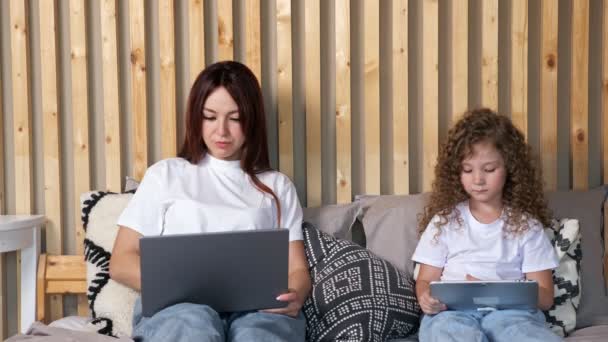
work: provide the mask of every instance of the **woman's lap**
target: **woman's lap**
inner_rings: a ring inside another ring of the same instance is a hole
[[[302,314],[295,318],[287,316],[256,311],[226,314],[219,314],[208,306],[188,303],[177,304],[162,310],[151,317],[142,317],[141,312],[141,303],[139,298],[135,303],[133,325],[133,336],[142,338],[144,342],[151,341],[159,341],[178,340],[182,341],[199,340],[216,342],[261,341],[304,341],[305,335],[305,321]]]

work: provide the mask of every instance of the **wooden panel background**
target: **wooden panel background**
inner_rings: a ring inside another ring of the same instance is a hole
[[[449,127],[468,107],[486,105],[508,113],[522,130],[541,159],[547,189],[585,189],[608,183],[608,0],[579,1],[475,0],[151,0],[9,0],[0,3],[0,214],[38,213],[47,215],[44,246],[51,253],[83,254],[79,194],[92,189],[120,191],[127,175],[140,180],[147,166],[165,157],[175,156],[178,146],[188,88],[203,66],[222,59],[236,59],[249,65],[263,84],[273,165],[294,179],[304,206],[349,202],[357,194],[413,194],[431,189],[434,159]],[[18,254],[0,255],[0,337],[16,333],[18,318]],[[56,297],[51,300],[51,318],[76,312],[76,301]],[[589,13],[602,13],[595,22]],[[569,106],[557,106],[565,98]],[[80,302],[80,313],[87,304]]]

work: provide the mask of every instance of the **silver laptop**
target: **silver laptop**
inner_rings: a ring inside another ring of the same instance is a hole
[[[481,310],[512,309],[533,310],[538,307],[538,283],[534,281],[522,280],[524,281],[500,281],[438,281],[430,283],[431,296],[446,304],[449,310]]]
[[[165,307],[184,302],[208,305],[218,312],[233,312],[282,307],[287,303],[275,300],[278,295],[287,291],[288,283],[289,229],[284,229],[258,230],[145,237],[140,239],[141,266],[141,287],[142,315],[149,317]]]

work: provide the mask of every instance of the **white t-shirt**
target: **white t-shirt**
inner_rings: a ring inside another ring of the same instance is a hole
[[[482,280],[516,280],[523,279],[526,273],[552,269],[558,266],[558,260],[555,252],[544,232],[542,225],[536,220],[528,220],[530,228],[524,233],[513,236],[504,234],[503,228],[504,222],[501,217],[490,224],[484,224],[476,220],[470,211],[468,202],[459,203],[456,208],[460,213],[464,226],[460,225],[455,217],[442,227],[439,235],[436,239],[438,216],[434,217],[422,235],[412,258],[415,262],[444,269],[440,280],[465,280],[467,274]]]
[[[135,194],[119,218],[117,224],[133,229],[145,236],[262,229],[277,228],[277,207],[272,196],[257,189],[249,177],[240,167],[240,161],[226,161],[206,155],[196,166],[181,158],[174,158],[163,160],[149,167]],[[294,186],[287,176],[275,171],[269,171],[257,175],[259,180],[273,190],[278,197],[281,205],[281,228],[290,229],[289,241],[302,240],[302,211]]]

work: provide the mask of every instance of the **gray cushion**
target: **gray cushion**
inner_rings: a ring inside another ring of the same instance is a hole
[[[429,194],[425,194],[364,197],[359,200],[363,212],[362,221],[366,237],[366,247],[379,256],[392,264],[409,275],[413,275],[413,265],[411,258],[418,241],[417,224],[417,215],[422,212]]]
[[[327,205],[319,207],[305,208],[303,210],[303,221],[310,223],[322,231],[335,237],[343,239],[352,240],[352,228],[355,221],[361,212],[360,204],[357,201],[352,203],[336,205]]]
[[[603,272],[603,257],[604,253],[602,231],[602,209],[605,192],[604,187],[586,191],[567,191],[551,192],[547,194],[550,209],[553,210],[554,216],[578,219],[582,237],[581,241],[583,254],[581,265],[581,276],[582,294],[577,316],[577,328],[587,327],[593,324],[593,316],[608,316],[608,297],[606,293]]]

